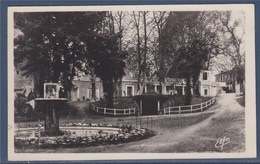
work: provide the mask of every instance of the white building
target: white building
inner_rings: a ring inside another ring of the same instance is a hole
[[[213,75],[213,72],[209,70],[203,70],[200,74],[199,81],[199,85],[200,95],[203,96],[216,96],[217,94],[217,83],[215,81],[215,75]]]

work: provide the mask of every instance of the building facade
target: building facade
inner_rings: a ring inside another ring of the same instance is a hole
[[[213,71],[208,70],[204,70],[202,71],[201,72],[199,78],[199,85],[200,95],[203,96],[210,96],[212,97],[217,95],[217,83],[215,81],[215,77],[212,72]]]
[[[103,87],[100,78],[95,78],[96,99],[94,100],[94,96],[92,95],[93,91],[92,92],[93,85],[91,81],[91,76],[86,75],[79,77],[75,77],[73,81],[74,85],[74,89],[70,93],[70,99],[73,101],[80,101],[89,100],[93,101],[102,99],[104,96]],[[164,94],[171,95],[177,94],[180,95],[185,95],[186,84],[185,80],[180,78],[166,78],[163,87],[160,84],[159,80],[156,76],[145,81],[145,85],[142,93],[162,93],[162,89],[164,91]],[[138,83],[137,76],[129,70],[125,70],[125,75],[115,86],[115,90],[114,97],[128,96],[132,96],[139,95],[138,90]],[[216,96],[217,92],[217,85],[214,76],[212,75],[212,71],[205,70],[201,72],[199,79],[199,91],[201,96]],[[14,79],[15,87],[15,92],[23,92],[27,97],[29,93],[34,90],[34,81],[32,77],[25,77],[17,70],[15,70],[15,81]],[[193,89],[191,89],[192,95],[193,93]]]
[[[183,95],[185,94],[186,84],[185,80],[180,78],[166,78],[164,88],[160,84],[159,79],[155,77],[145,81],[145,85],[143,88],[143,93],[161,93],[162,89],[165,89],[165,94],[170,95],[178,94]],[[121,80],[117,82],[115,86],[115,90],[114,97],[128,96],[132,96],[139,95],[138,90],[138,81],[136,76],[130,71],[126,71],[126,73]],[[75,90],[71,92],[71,101],[93,100],[92,93],[92,84],[91,79],[88,75],[84,77],[81,77],[74,79]],[[199,79],[199,91],[201,96],[217,96],[217,84],[215,81],[215,77],[211,71],[206,70],[201,72]],[[101,100],[104,96],[102,83],[99,78],[96,78],[96,100]],[[193,94],[193,88],[192,91]]]
[[[243,93],[244,93],[245,89],[244,87],[245,83],[245,66],[243,65],[235,67],[231,70],[227,70],[229,71],[222,72],[216,75],[216,82],[222,87],[220,88],[226,92],[237,93],[235,94],[239,95]]]

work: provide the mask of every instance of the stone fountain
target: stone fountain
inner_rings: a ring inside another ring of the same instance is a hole
[[[45,83],[44,86],[44,97],[42,98],[37,98],[35,99],[36,105],[38,104],[42,104],[44,108],[45,118],[44,128],[44,132],[48,135],[56,135],[60,134],[59,125],[59,115],[57,106],[62,103],[64,103],[68,100],[65,98],[60,98],[59,95],[60,85],[57,83]]]

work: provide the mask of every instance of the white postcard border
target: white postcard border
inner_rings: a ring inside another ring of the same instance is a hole
[[[133,5],[111,6],[38,6],[8,7],[8,160],[15,161],[26,161],[31,160],[35,161],[48,160],[113,160],[150,159],[198,159],[241,158],[256,158],[256,95],[255,88],[256,90],[255,77],[255,45],[254,4],[233,4],[217,5],[213,5]],[[13,16],[14,12],[40,12],[63,11],[115,11],[118,10],[139,11],[137,10],[158,11],[213,11],[222,10],[243,11],[245,12],[246,28],[246,71],[246,115],[246,151],[241,153],[162,153],[119,153],[95,153],[43,153],[39,154],[35,153],[15,153],[14,150],[14,95],[14,78],[13,47],[14,34],[13,21]]]

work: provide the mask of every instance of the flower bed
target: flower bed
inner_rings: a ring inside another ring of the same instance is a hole
[[[139,129],[134,128],[130,125],[131,126],[123,125],[119,126],[115,126],[111,125],[106,127],[104,130],[100,129],[94,133],[86,133],[83,135],[79,135],[72,131],[68,130],[64,130],[64,135],[60,136],[48,137],[44,136],[39,138],[37,133],[33,136],[29,136],[23,137],[19,136],[15,136],[15,147],[18,148],[33,147],[44,148],[67,147],[78,147],[91,146],[111,144],[116,144],[130,142],[139,140],[147,138],[153,136],[154,132],[148,129],[143,128]],[[67,124],[62,126],[67,127],[78,127],[80,131],[84,131],[80,127],[86,126],[87,127],[105,127],[103,126],[88,126],[85,124],[77,123],[79,124]],[[115,132],[106,132],[110,129]],[[99,125],[97,124],[91,124],[94,125]],[[117,130],[114,129],[117,128]]]

